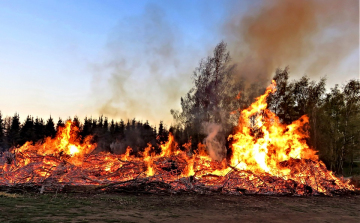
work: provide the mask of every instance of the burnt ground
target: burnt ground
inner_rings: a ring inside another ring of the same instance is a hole
[[[165,196],[155,195],[149,195],[109,194],[40,194],[28,193],[19,195],[0,192],[0,222],[227,222],[305,222],[360,222],[360,195],[324,197],[298,197],[276,196],[262,196],[194,195],[169,195]]]

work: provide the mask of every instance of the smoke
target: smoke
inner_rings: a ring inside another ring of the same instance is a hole
[[[190,74],[195,66],[197,55],[191,47],[186,46],[182,40],[180,31],[166,19],[166,14],[162,9],[155,5],[148,5],[143,13],[137,16],[130,17],[120,21],[109,36],[103,63],[94,66],[94,70],[93,89],[96,106],[99,113],[112,118],[147,120],[154,124],[162,120],[166,123],[170,123],[172,119],[169,109],[180,107],[179,102],[180,97],[186,93],[191,83]]]
[[[149,120],[152,124],[162,120],[166,123],[171,123],[172,117],[168,110],[180,108],[179,99],[187,93],[191,87],[191,74],[201,58],[207,56],[201,52],[211,52],[214,46],[223,39],[227,44],[236,67],[236,78],[238,83],[244,77],[249,81],[265,87],[277,68],[290,67],[292,78],[297,78],[304,75],[314,78],[326,76],[330,86],[350,76],[343,69],[345,59],[359,51],[359,2],[350,0],[346,1],[334,0],[305,0],[301,1],[287,0],[263,0],[254,2],[245,12],[242,8],[245,3],[236,1],[229,1],[227,12],[228,16],[220,23],[214,23],[212,39],[218,39],[210,46],[206,40],[189,45],[183,37],[182,33],[167,16],[161,8],[155,5],[148,5],[142,14],[121,20],[110,35],[102,62],[94,67],[93,90],[97,112],[111,118],[115,118]],[[360,68],[352,65],[351,72],[355,74],[353,78],[357,77]],[[215,30],[221,30],[220,36]],[[196,43],[198,49],[193,48]]]
[[[203,123],[203,128],[204,132],[207,136],[204,140],[204,142],[206,146],[207,151],[210,157],[214,160],[219,160],[219,161],[223,159],[226,153],[225,141],[224,140],[223,134],[220,133],[222,129],[222,125],[221,124],[209,123]]]
[[[238,13],[239,9],[244,6],[243,2],[238,3],[230,2],[229,7],[229,17],[224,23],[222,28],[225,42],[227,42],[233,61],[236,65],[235,82],[241,82],[244,77],[248,83],[255,83],[261,86],[268,85],[270,78],[274,75],[277,68],[282,68],[289,66],[292,71],[292,78],[306,75],[315,79],[326,75],[332,85],[344,80],[347,75],[337,73],[342,70],[341,65],[350,55],[359,50],[359,1],[321,0],[265,0],[256,2],[244,13]],[[225,126],[214,124],[205,123],[203,127],[207,136],[204,140],[210,155],[213,159],[220,159],[225,150],[225,142],[219,140],[220,131]],[[357,70],[352,78],[356,78],[360,68],[357,65]]]
[[[258,2],[247,11],[245,15],[236,13],[240,6],[231,5],[230,17],[224,24],[225,41],[228,43],[234,62],[238,64],[237,69],[238,76],[244,76],[253,81],[268,79],[273,75],[276,68],[288,66],[299,76],[306,75],[312,77],[326,76],[332,81],[339,81],[339,66],[348,56],[359,50],[359,1],[323,0],[305,0],[301,1],[287,0],[268,0]],[[357,65],[357,74],[360,69]]]

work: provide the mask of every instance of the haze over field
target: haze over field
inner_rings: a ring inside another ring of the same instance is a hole
[[[300,1],[277,0],[267,1],[140,1],[37,1],[0,1],[0,95],[0,109],[3,115],[11,116],[17,111],[23,119],[29,114],[46,118],[50,116],[66,118],[78,115],[81,119],[86,116],[97,117],[102,114],[110,118],[121,119],[134,118],[148,120],[154,125],[162,120],[169,125],[172,121],[170,109],[180,109],[180,97],[187,93],[192,85],[191,75],[201,59],[210,55],[215,46],[222,40],[227,43],[239,77],[244,76],[253,81],[269,82],[276,68],[290,65],[291,78],[298,78],[305,74],[316,80],[326,75],[328,87],[345,83],[348,79],[359,78],[359,1],[322,0]]]

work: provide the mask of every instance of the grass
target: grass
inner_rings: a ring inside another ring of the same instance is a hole
[[[1,191],[0,196],[0,222],[53,222],[53,219],[63,222],[73,222],[75,217],[76,222],[89,222],[89,220],[82,220],[80,216],[91,216],[95,218],[100,217],[101,213],[104,213],[107,208],[114,208],[118,210],[124,209],[129,204],[134,202],[133,198],[129,199],[117,197],[113,198],[105,196],[95,197],[91,198],[85,197],[62,194],[56,196],[47,194],[43,195],[35,194],[18,195],[14,194],[7,194]]]
[[[360,202],[360,196],[340,197],[286,197],[264,196],[235,196],[217,195],[213,196],[197,195],[187,195],[167,196],[145,195],[102,194],[11,194],[0,192],[0,222],[220,222],[235,222],[239,220],[260,222],[264,220],[268,221],[287,222],[290,217],[293,222],[313,221],[311,219],[322,222],[352,221],[357,222],[360,218],[359,210]]]

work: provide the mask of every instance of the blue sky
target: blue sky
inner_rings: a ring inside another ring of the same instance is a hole
[[[155,4],[163,9],[170,24],[180,29],[184,39],[190,45],[198,45],[196,41],[219,41],[216,37],[209,33],[212,27],[222,16],[222,10],[215,10],[223,7],[219,1],[206,1],[206,3],[198,1],[165,1],[160,3],[152,1],[111,1],[105,0],[97,1],[39,0],[25,1],[14,0],[16,1],[0,1],[0,73],[1,77],[0,88],[0,109],[4,115],[12,115],[18,111],[23,119],[28,114],[35,116],[46,117],[50,115],[64,118],[75,115],[82,116],[87,115],[96,117],[100,115],[91,103],[93,74],[91,67],[97,63],[102,63],[102,57],[106,55],[109,38],[117,25],[122,21],[142,14],[148,5]],[[212,9],[211,14],[205,15],[205,9]],[[207,40],[202,39],[207,36]]]
[[[11,116],[17,111],[23,120],[27,114],[47,118],[51,115],[56,118],[60,117],[64,119],[77,115],[82,119],[85,115],[95,117],[103,114],[115,119],[136,117],[143,120],[149,119],[154,125],[161,119],[167,123],[171,123],[170,108],[179,108],[179,97],[188,91],[191,86],[191,74],[201,58],[206,57],[217,43],[223,39],[221,26],[230,13],[244,14],[248,8],[262,2],[260,1],[245,1],[235,4],[236,1],[217,1],[213,0],[195,1],[157,1],[63,0],[59,1],[53,0],[10,1],[0,0],[0,110],[4,116]],[[342,62],[345,72],[351,73],[350,77],[354,78],[358,72],[359,49],[358,48]],[[113,110],[129,110],[125,112],[118,112],[99,108],[102,103],[118,93],[133,99],[122,99],[120,94],[117,101],[111,101]],[[118,86],[113,84],[114,77],[119,78],[114,72],[130,72],[123,89],[115,90]],[[158,48],[165,40],[171,45],[171,57],[153,53],[166,48]],[[170,96],[163,96],[170,91],[164,88],[176,89]],[[153,78],[162,78],[157,84],[152,84]],[[154,69],[162,73],[159,77],[152,73]],[[119,70],[112,64],[119,64],[124,67]],[[152,103],[158,109],[147,109]],[[160,68],[153,66],[158,59]],[[136,90],[136,95],[130,95],[132,89]],[[228,8],[237,5],[237,11]],[[160,27],[151,27],[158,22]],[[163,32],[167,36],[160,36]]]

